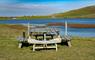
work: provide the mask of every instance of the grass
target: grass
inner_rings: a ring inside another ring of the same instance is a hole
[[[63,13],[55,14],[54,16],[58,17],[59,18],[63,18],[61,17],[66,18],[95,18],[95,13],[94,9],[95,11],[95,6],[89,6],[87,7],[86,7],[78,9],[73,10]]]
[[[18,48],[18,41],[16,39],[17,36],[22,34],[21,32],[26,30],[24,28],[20,29],[21,28],[16,28],[16,25],[4,25],[0,25],[0,60],[95,60],[95,38],[82,38],[74,37],[71,42],[72,42],[72,47],[70,48],[64,45],[60,45],[59,43],[58,47],[58,51],[57,52],[54,50],[53,49],[49,50],[42,50],[33,52],[31,49],[32,49],[32,46],[26,47],[20,48],[22,49]],[[15,26],[15,28],[13,27]]]

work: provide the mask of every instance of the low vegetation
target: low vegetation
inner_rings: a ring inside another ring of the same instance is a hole
[[[17,36],[22,35],[22,32],[26,30],[27,29],[22,27],[24,26],[16,25],[0,25],[0,60],[95,60],[95,38],[87,38],[73,37],[72,42],[71,40],[72,44],[72,47],[70,48],[64,45],[59,44],[58,46],[58,50],[56,53],[56,51],[52,49],[48,50],[41,50],[33,52],[32,50],[32,46],[27,46],[29,47],[24,46],[24,47],[20,49],[19,47],[18,49],[18,41],[16,40]],[[19,28],[20,27],[22,28]]]
[[[50,16],[18,16],[14,17],[0,17],[0,20],[26,20],[39,19],[50,19],[52,17]]]

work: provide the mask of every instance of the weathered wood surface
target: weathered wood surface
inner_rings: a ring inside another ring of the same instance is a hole
[[[53,48],[55,48],[57,52],[58,49],[57,46],[56,42],[53,46],[48,46],[47,44],[43,44],[43,46],[42,47],[38,46],[40,47],[36,46],[36,44],[33,44],[33,51],[35,51],[37,49],[50,48],[48,49]]]

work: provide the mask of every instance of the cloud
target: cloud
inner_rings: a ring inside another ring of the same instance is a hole
[[[68,11],[74,9],[76,9],[90,5],[94,5],[95,3],[95,1],[88,1],[86,0],[84,3],[82,0],[79,2],[75,2],[77,3],[73,2],[68,2],[65,0],[63,0],[67,2],[57,2],[53,3],[55,2],[45,3],[39,3],[41,2],[37,3],[31,3],[33,2],[26,3],[28,2],[25,3],[26,0],[5,0],[1,0],[0,3],[1,3],[0,6],[0,16],[9,16],[24,15],[46,15],[56,13]],[[24,1],[24,3],[21,2],[20,4],[20,1]],[[30,0],[27,0],[27,1],[31,1]],[[35,0],[31,0],[32,1],[33,1]],[[69,1],[71,0],[67,0]]]
[[[5,16],[13,16],[14,15],[15,16],[15,15],[47,15],[47,14],[54,13],[56,11],[60,9],[57,9],[55,10],[55,7],[49,5],[43,5],[43,4],[14,4],[14,5],[13,4],[4,4],[4,5],[0,4],[0,15],[5,15]],[[54,11],[54,12],[53,12]]]

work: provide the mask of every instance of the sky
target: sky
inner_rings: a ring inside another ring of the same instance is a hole
[[[71,10],[78,9],[83,7],[95,5],[95,0],[0,0],[0,16],[25,16],[40,15],[48,15],[57,13],[66,12]]]

